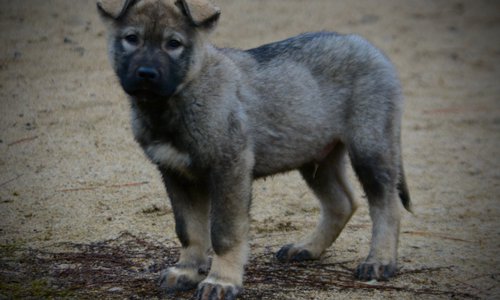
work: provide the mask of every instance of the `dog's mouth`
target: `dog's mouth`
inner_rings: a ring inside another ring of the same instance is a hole
[[[171,97],[172,93],[171,93],[167,91],[160,91],[155,89],[143,88],[137,88],[133,89],[124,89],[127,94],[138,100],[142,102],[156,102],[167,99]]]
[[[163,98],[166,96],[162,94],[148,89],[134,89],[136,90],[126,91],[129,95],[142,100],[142,99],[147,100],[153,100],[159,98]]]

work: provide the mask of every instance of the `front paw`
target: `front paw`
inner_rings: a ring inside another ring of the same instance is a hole
[[[193,289],[205,278],[207,274],[207,270],[203,267],[189,266],[178,265],[173,267],[168,268],[162,271],[160,277],[160,286],[161,290],[171,293],[179,291],[184,291]]]
[[[199,285],[195,299],[200,300],[231,300],[236,299],[241,292],[242,288],[241,287],[222,280],[209,277]]]
[[[360,264],[357,268],[355,272],[355,277],[361,280],[367,281],[375,279],[375,280],[386,281],[390,278],[395,276],[397,270],[396,263],[385,264],[374,262],[365,262]]]

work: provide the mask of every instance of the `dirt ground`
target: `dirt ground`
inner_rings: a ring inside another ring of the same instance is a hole
[[[307,31],[325,30],[362,34],[387,53],[399,70],[406,100],[403,128],[403,149],[406,172],[415,213],[403,213],[399,252],[400,276],[387,283],[372,282],[365,284],[353,280],[352,271],[368,252],[371,225],[365,201],[339,238],[318,263],[283,265],[273,260],[273,253],[286,243],[293,241],[313,228],[319,211],[316,201],[295,172],[255,182],[252,212],[252,255],[247,270],[245,299],[306,299],[467,298],[500,299],[500,44],[500,5],[498,1],[364,0],[339,1],[325,0],[304,1],[296,0],[217,0],[223,13],[213,40],[218,46],[248,48]],[[28,0],[18,1],[0,0],[0,191],[0,298],[154,298],[157,294],[155,282],[160,268],[175,261],[178,245],[173,231],[174,221],[159,175],[133,140],[130,128],[128,104],[108,64],[104,28],[97,17],[94,0]],[[364,197],[351,172],[358,199]],[[145,268],[137,268],[138,260]]]

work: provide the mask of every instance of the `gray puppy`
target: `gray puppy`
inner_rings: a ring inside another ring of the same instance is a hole
[[[112,65],[131,103],[133,132],[137,141],[161,172],[174,212],[177,234],[182,246],[179,262],[161,274],[161,288],[169,292],[198,287],[197,299],[234,299],[241,290],[244,268],[248,253],[249,212],[253,179],[291,170],[298,169],[321,203],[321,217],[315,230],[303,240],[283,247],[276,255],[282,262],[316,259],[333,243],[358,207],[345,175],[344,162],[348,155],[367,196],[373,225],[371,248],[367,259],[356,269],[356,276],[361,280],[387,279],[395,274],[400,218],[400,201],[410,211],[410,201],[403,171],[400,143],[400,126],[403,102],[400,85],[394,67],[382,53],[361,37],[327,32],[309,33],[246,51],[215,48],[208,40],[209,34],[216,26],[221,11],[207,0],[98,0],[98,9],[109,30],[109,49]],[[210,267],[208,254],[212,249],[214,253]]]

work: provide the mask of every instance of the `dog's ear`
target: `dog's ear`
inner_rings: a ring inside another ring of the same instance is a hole
[[[177,7],[179,7],[183,13],[195,27],[202,27],[207,29],[211,29],[215,27],[219,18],[220,14],[220,9],[208,0],[177,0],[175,3]]]
[[[97,5],[98,9],[102,16],[111,18],[116,20],[123,16],[129,7],[137,1],[135,0],[97,0]]]

